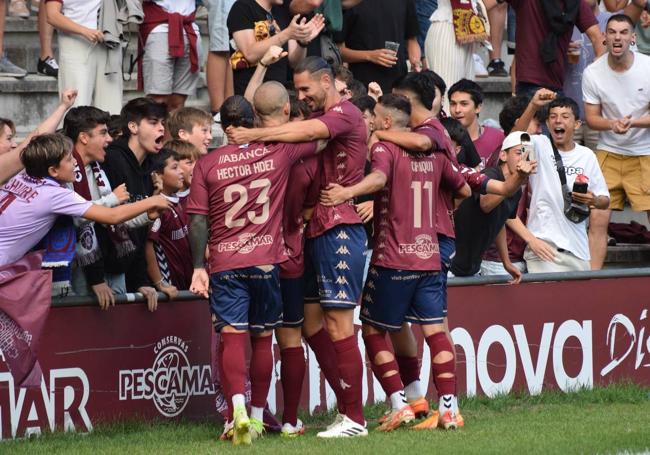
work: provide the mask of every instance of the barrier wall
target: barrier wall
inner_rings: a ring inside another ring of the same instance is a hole
[[[210,367],[210,325],[207,304],[184,293],[182,298],[173,302],[162,302],[155,313],[150,313],[142,303],[120,303],[106,312],[77,298],[54,302],[41,340],[39,356],[44,374],[40,390],[14,388],[12,377],[0,356],[0,436],[4,439],[50,430],[90,431],[97,422],[136,418],[197,418],[216,415]],[[531,395],[552,387],[565,390],[626,379],[650,386],[650,327],[647,316],[650,300],[647,293],[650,269],[634,269],[623,272],[606,272],[572,275],[570,280],[558,281],[556,275],[534,276],[544,282],[528,282],[513,286],[483,279],[455,280],[449,288],[449,321],[458,352],[458,374],[461,393],[492,395],[526,389]],[[308,352],[309,367],[303,390],[303,405],[314,413],[333,403],[334,396],[322,379],[312,353]],[[386,398],[367,367],[364,372],[364,399],[367,403]],[[276,345],[276,367],[269,400],[270,410],[281,409],[279,358]],[[422,381],[428,381],[430,368],[428,348],[420,342],[423,356]],[[431,385],[428,393],[435,395]]]

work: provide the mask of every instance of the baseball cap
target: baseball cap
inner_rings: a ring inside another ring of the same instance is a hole
[[[531,140],[530,136],[528,133],[520,131],[516,131],[510,133],[504,140],[502,144],[501,150],[506,150],[512,147],[523,144],[525,142],[530,142]]]

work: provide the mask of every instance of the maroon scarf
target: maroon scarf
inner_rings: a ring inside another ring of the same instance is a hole
[[[84,266],[90,265],[100,259],[101,255],[93,223],[85,223],[81,228],[78,235],[77,261],[79,265]],[[136,248],[129,236],[128,229],[123,224],[106,226],[107,233],[115,248],[118,258],[122,258],[133,252]],[[74,190],[76,192],[85,199],[89,201],[93,200],[88,183],[84,165],[81,157],[76,150],[73,150],[73,155],[77,162],[75,169],[75,180],[73,184]],[[107,182],[106,177],[98,162],[92,162],[91,166],[93,173],[93,177],[102,197],[110,194],[111,189]]]

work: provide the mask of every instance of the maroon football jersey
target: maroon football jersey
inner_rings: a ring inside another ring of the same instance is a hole
[[[432,153],[445,156],[453,165],[457,164],[454,148],[448,133],[444,127],[437,118],[431,117],[413,129],[413,131],[428,137],[433,144]],[[437,194],[437,200],[436,225],[437,232],[451,238],[455,238],[453,222],[453,212],[454,208],[453,201],[453,196],[451,192],[441,189]]]
[[[186,290],[190,288],[193,270],[193,266],[190,251],[191,251],[188,234],[188,218],[180,202],[178,197],[166,197],[172,204],[169,210],[165,211],[160,218],[156,219],[151,227],[148,238],[154,242],[154,250],[160,271],[163,279],[175,286],[180,290]]]
[[[437,193],[443,188],[452,193],[460,189],[465,183],[464,178],[445,157],[438,154],[411,154],[392,143],[378,142],[372,147],[372,170],[384,173],[387,178],[386,186],[375,195],[374,216],[374,248],[371,263],[378,266],[404,270],[440,270],[440,260],[436,227],[436,215]]]
[[[292,167],[285,199],[283,223],[283,233],[289,259],[280,265],[280,278],[297,278],[303,275],[304,267],[303,247],[304,243],[304,226],[303,211],[307,204],[310,188],[318,170],[318,157],[314,156],[301,160]]]
[[[261,265],[277,264],[287,259],[282,230],[282,223],[285,193],[291,168],[295,162],[316,153],[316,142],[295,144],[275,143],[253,143],[241,146],[226,145],[201,158],[194,169],[187,211],[191,214],[208,215],[210,228],[209,249],[210,273]]]
[[[366,127],[359,109],[347,100],[342,100],[316,119],[326,124],[330,134],[329,142],[323,153],[320,179],[322,189],[330,183],[337,183],[343,186],[351,186],[362,180],[364,176],[364,167],[367,154]],[[317,204],[307,230],[307,237],[313,238],[340,224],[362,224],[361,220],[356,211],[351,201],[332,208]]]

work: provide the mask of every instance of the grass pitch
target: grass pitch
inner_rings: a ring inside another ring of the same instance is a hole
[[[492,399],[481,397],[461,400],[461,409],[467,425],[461,430],[446,432],[441,430],[418,432],[403,428],[388,434],[372,431],[386,407],[377,405],[366,409],[371,431],[367,438],[321,441],[314,434],[332,420],[332,415],[304,417],[308,430],[305,436],[292,440],[283,439],[276,435],[269,435],[245,448],[218,441],[222,427],[212,422],[189,422],[127,423],[96,427],[92,434],[48,434],[38,438],[0,443],[0,454],[51,454],[58,453],[91,454],[227,454],[231,453],[278,454],[304,453],[334,455],[384,454],[403,455],[410,453],[482,454],[491,453],[542,454],[649,452],[650,448],[650,389],[631,385],[613,385],[608,387],[571,393],[549,392],[533,397],[524,394],[504,396]]]

